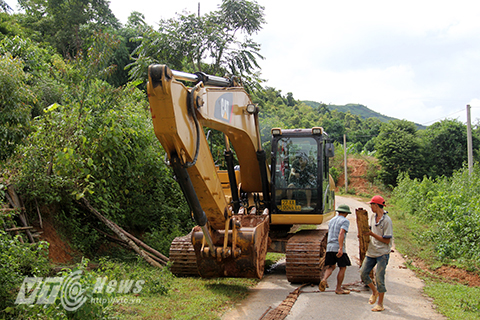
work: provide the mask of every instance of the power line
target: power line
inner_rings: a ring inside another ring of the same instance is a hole
[[[436,122],[440,120],[442,120],[453,115],[458,113],[461,112],[465,111],[465,109],[461,109],[461,110],[456,111],[446,116],[430,121],[423,123],[421,124],[426,126],[430,123]]]
[[[454,112],[446,116],[439,118],[435,120],[430,121],[420,124],[425,126],[430,123],[436,122],[452,116],[456,114],[461,112],[465,112],[465,109],[461,109],[459,110]],[[477,107],[469,106],[473,109],[480,109],[480,106],[475,106]]]

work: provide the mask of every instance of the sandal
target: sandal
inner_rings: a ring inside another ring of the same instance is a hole
[[[335,291],[336,294],[350,294],[350,290],[346,290],[342,289],[342,291],[338,292],[339,291]]]
[[[376,312],[380,312],[385,310],[383,306],[382,305],[378,305],[378,304],[372,309],[371,310],[371,311]]]
[[[327,284],[326,280],[321,280],[320,284],[319,285],[319,290],[322,292],[324,292],[327,286]]]
[[[374,293],[370,296],[369,300],[369,304],[375,304],[375,303],[377,299],[379,294],[378,293],[377,291],[376,293]]]

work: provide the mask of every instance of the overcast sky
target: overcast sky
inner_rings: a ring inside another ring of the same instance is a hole
[[[265,58],[260,64],[262,68],[262,77],[268,80],[266,84],[279,90],[285,95],[292,91],[294,99],[309,100],[333,104],[359,103],[385,115],[428,125],[443,118],[454,118],[466,122],[466,104],[472,105],[472,122],[480,117],[480,87],[478,82],[480,69],[480,7],[475,1],[415,0],[391,1],[362,0],[313,1],[257,0],[264,7],[266,25],[254,38],[262,47],[261,53]],[[110,0],[110,9],[123,24],[133,10],[145,14],[147,23],[153,26],[162,18],[171,18],[185,10],[197,14],[199,1],[201,14],[217,9],[222,0],[183,0],[177,1],[153,0]]]

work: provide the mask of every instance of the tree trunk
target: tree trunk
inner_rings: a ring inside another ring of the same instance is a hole
[[[112,222],[99,213],[96,209],[92,207],[90,203],[83,197],[80,202],[87,207],[91,213],[93,213],[97,218],[103,222],[122,240],[127,243],[130,248],[131,248],[138,254],[143,258],[150,264],[153,266],[161,268],[162,266],[161,264],[154,260],[144,251],[139,248],[130,238],[126,236],[124,232],[120,231],[118,227]]]

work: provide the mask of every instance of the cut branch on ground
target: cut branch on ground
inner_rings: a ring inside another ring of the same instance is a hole
[[[89,203],[87,199],[83,198],[79,202],[85,207],[111,230],[125,243],[133,250],[151,265],[160,268],[168,263],[168,258],[162,255],[158,256],[155,255],[155,259],[151,258],[152,252],[158,252],[152,248],[151,248],[125,231],[113,222],[105,217]],[[141,243],[141,246],[144,248],[148,247],[150,252],[142,250],[136,243]]]

